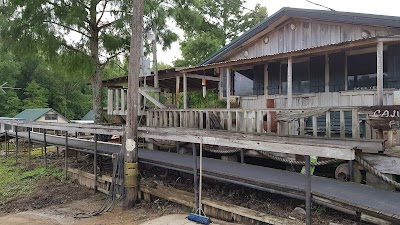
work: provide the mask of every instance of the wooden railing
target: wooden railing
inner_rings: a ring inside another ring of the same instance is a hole
[[[108,100],[107,109],[107,114],[110,115],[127,115],[127,89],[121,88],[115,89],[108,89],[108,97],[107,102]]]
[[[186,110],[174,109],[158,109],[146,111],[146,125],[157,127],[180,127],[204,129],[213,129],[214,124],[213,121],[217,120],[224,130],[263,133],[275,133],[285,135],[306,135],[345,138],[343,137],[373,139],[377,139],[378,131],[374,129],[366,122],[367,116],[366,114],[359,112],[358,108],[354,107],[332,108],[320,111],[317,116],[312,114],[315,109],[259,109],[255,110],[233,109],[190,109]],[[291,115],[293,119],[277,121],[276,116],[284,114]]]

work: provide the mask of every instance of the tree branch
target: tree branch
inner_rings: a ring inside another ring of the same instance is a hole
[[[96,23],[98,25],[102,18],[105,12],[106,7],[109,2],[109,0],[106,0],[104,4],[103,9],[99,18]]]
[[[54,21],[43,21],[43,23],[49,23],[55,25],[60,26],[66,29],[74,31],[82,35],[88,37],[86,38],[90,38],[91,37],[87,34],[81,31],[70,27]]]
[[[113,55],[107,58],[105,62],[100,65],[104,68],[111,60],[115,58],[119,55],[125,52],[126,52],[126,50],[122,50],[118,52],[117,52]]]
[[[88,56],[85,52],[72,46],[68,44],[64,41],[60,44],[70,50],[75,52],[78,53],[82,54],[86,56]]]
[[[102,25],[103,26],[98,27],[98,29],[99,31],[103,29],[107,28],[111,26],[117,22],[118,22],[125,19],[126,17],[122,17],[122,18],[117,19],[113,21]],[[128,16],[127,16],[128,19],[130,17]]]

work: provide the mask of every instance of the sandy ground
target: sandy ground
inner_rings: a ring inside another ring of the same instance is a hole
[[[140,204],[133,209],[127,211],[123,211],[120,205],[117,205],[112,212],[106,212],[103,214],[98,216],[86,218],[73,218],[77,213],[90,212],[99,208],[103,203],[105,195],[98,194],[86,199],[73,202],[68,204],[48,207],[36,210],[30,210],[28,211],[5,215],[0,218],[0,225],[29,225],[84,225],[82,224],[105,225],[117,224],[126,225],[137,225],[155,218],[160,217],[162,213],[149,204]],[[149,223],[153,225],[158,223]],[[178,223],[170,223],[174,225]],[[187,223],[179,223],[183,225]],[[184,220],[184,214],[182,214]]]

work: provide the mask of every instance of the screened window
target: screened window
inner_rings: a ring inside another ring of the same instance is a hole
[[[353,90],[376,89],[377,73],[376,75],[377,70],[377,66],[376,53],[369,53],[365,54],[348,56],[348,90]]]
[[[58,116],[57,114],[46,114],[45,116],[45,120],[57,120]]]

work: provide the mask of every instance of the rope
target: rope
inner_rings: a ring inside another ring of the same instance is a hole
[[[121,199],[124,195],[125,191],[124,186],[124,172],[123,170],[124,166],[124,161],[122,155],[122,150],[121,152],[117,154],[113,154],[112,158],[113,160],[113,169],[112,182],[110,186],[109,192],[105,201],[101,207],[99,209],[92,212],[87,213],[83,212],[75,214],[73,218],[87,218],[99,215],[103,213],[104,212],[111,211],[114,207],[117,201]]]
[[[263,155],[271,159],[293,165],[305,165],[305,161],[298,161],[289,159],[282,157],[280,157],[264,151],[256,151]],[[336,163],[343,161],[339,159],[330,159],[328,160],[322,161],[318,161],[314,163],[312,161],[311,164],[313,166],[321,166]]]
[[[207,150],[205,151],[221,154],[231,154],[235,153],[240,152],[240,149],[238,148],[227,147],[211,145],[205,145],[204,143],[204,150]],[[215,147],[217,148],[214,148]]]
[[[396,182],[397,181],[392,180],[386,176],[370,165],[367,161],[363,159],[361,155],[356,155],[355,158],[355,160],[359,163],[368,171],[372,173],[388,184],[393,186],[397,188],[395,189],[400,189],[400,183]]]

